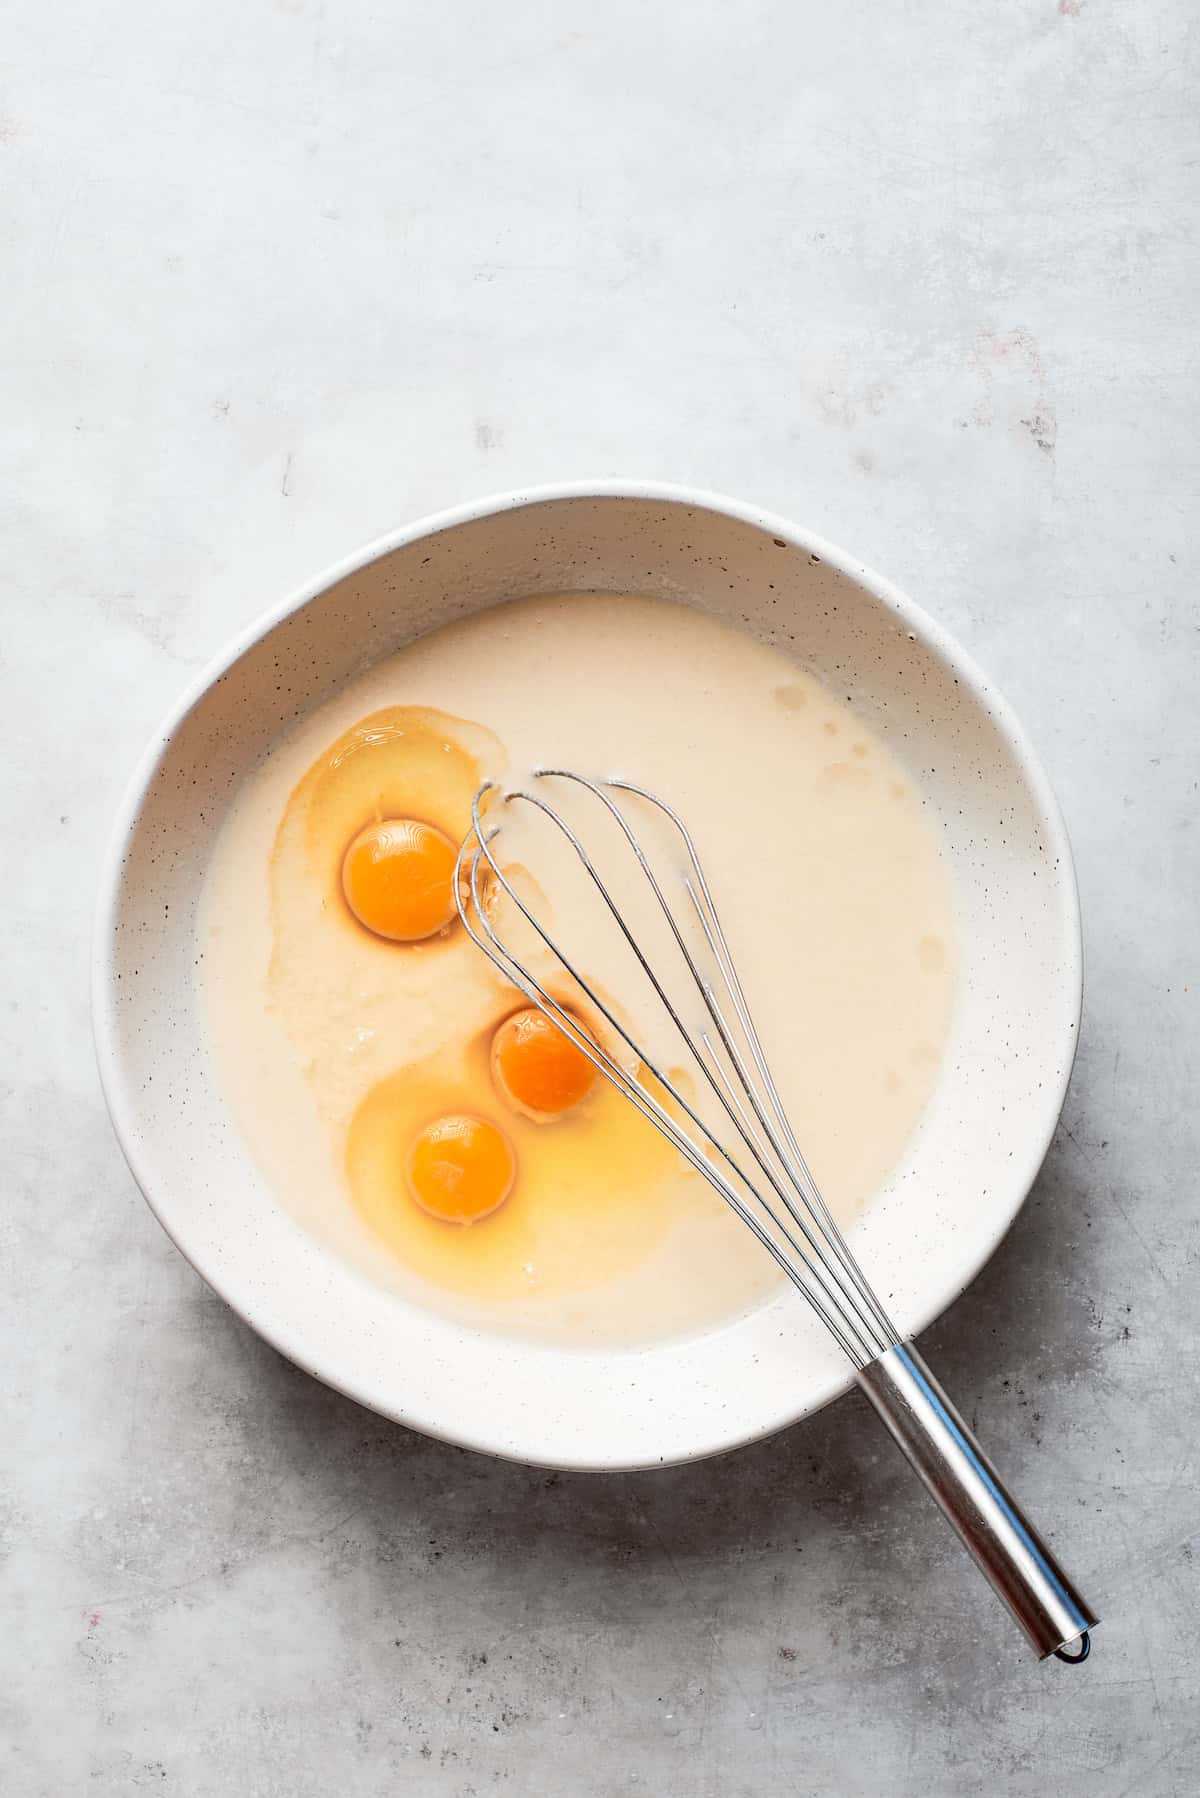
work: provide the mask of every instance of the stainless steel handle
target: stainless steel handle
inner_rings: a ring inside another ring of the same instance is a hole
[[[856,1378],[921,1480],[1027,1636],[1040,1659],[1055,1654],[1066,1661],[1083,1661],[1088,1653],[1090,1629],[1099,1621],[1067,1578],[1043,1540],[1021,1512],[967,1426],[913,1345],[901,1344],[861,1369]]]

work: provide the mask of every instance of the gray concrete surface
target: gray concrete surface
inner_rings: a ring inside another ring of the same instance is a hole
[[[1197,1287],[1197,607],[1189,552],[1196,484],[1196,16],[1182,0],[1025,0],[988,10],[918,4],[372,5],[366,0],[219,0],[193,7],[12,4],[0,79],[4,809],[3,1606],[0,1658],[0,1786],[12,1798],[160,1791],[196,1798],[299,1798],[381,1793],[548,1798],[1043,1794],[1184,1798],[1200,1789]],[[1106,1614],[1087,1670],[1033,1667],[852,1399],[777,1440],[713,1464],[649,1477],[557,1478],[461,1454],[377,1421],[286,1366],[203,1289],[143,1208],[109,1135],[88,1042],[87,939],[97,860],[120,783],[161,709],[229,632],[312,570],[383,528],[471,494],[545,478],[608,472],[692,479],[776,506],[890,573],[964,638],[1010,693],[1050,764],[1074,833],[1085,905],[1089,982],[1081,1057],[1060,1132],[1030,1204],[992,1265],[929,1337],[944,1370]]]

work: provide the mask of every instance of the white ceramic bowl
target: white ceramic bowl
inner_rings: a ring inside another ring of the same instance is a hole
[[[146,751],[121,808],[103,881],[94,955],[94,1015],[101,1077],[122,1149],[157,1218],[207,1282],[272,1344],[302,1367],[380,1413],[477,1450],[565,1468],[639,1467],[703,1456],[778,1429],[810,1412],[849,1385],[849,1368],[790,1289],[748,1317],[692,1338],[626,1352],[569,1351],[458,1327],[376,1287],[305,1233],[264,1187],[215,1085],[192,994],[194,908],[213,840],[234,787],[284,730],[363,668],[427,630],[514,596],[571,589],[656,593],[737,621],[825,678],[879,730],[933,802],[955,878],[962,956],[960,1009],[943,1077],[907,1159],[854,1227],[851,1243],[903,1332],[916,1333],[958,1295],[998,1244],[1033,1182],[1059,1115],[1073,1058],[1082,995],[1077,894],[1065,831],[1044,774],[1008,706],[952,640],[898,591],[838,550],[781,520],[714,496],[663,486],[601,483],[514,494],[440,515],[373,544],[290,599],[237,640],[189,691]]]

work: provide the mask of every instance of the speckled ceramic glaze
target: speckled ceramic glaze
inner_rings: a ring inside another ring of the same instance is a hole
[[[791,653],[861,711],[923,787],[936,813],[955,880],[962,964],[959,1009],[942,1079],[910,1154],[853,1229],[852,1245],[903,1332],[916,1333],[966,1286],[1013,1220],[1041,1163],[1059,1112],[1073,1058],[1082,987],[1077,899],[1066,834],[1044,775],[1008,707],[952,640],[897,591],[830,545],[745,506],[680,489],[611,483],[510,495],[437,517],[369,547],[253,626],[190,691],[146,752],[120,813],[102,890],[93,968],[99,1066],[116,1130],[135,1176],[162,1225],[211,1286],[285,1355],[342,1391],[403,1423],[488,1452],[564,1467],[642,1466],[706,1455],[776,1429],[810,1412],[848,1385],[849,1370],[797,1294],[787,1291],[748,1317],[697,1337],[631,1352],[570,1352],[457,1327],[375,1287],[304,1233],[265,1188],[216,1089],[193,998],[195,905],[209,853],[234,787],[285,729],[361,669],[427,630],[522,594],[615,589],[662,595],[724,617]]]

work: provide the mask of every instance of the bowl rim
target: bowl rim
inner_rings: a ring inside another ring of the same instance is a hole
[[[1043,1125],[1024,1155],[1014,1190],[1021,1195],[994,1226],[956,1285],[924,1310],[911,1334],[916,1337],[961,1297],[996,1251],[1025,1204],[1057,1129],[1078,1047],[1083,991],[1083,952],[1078,886],[1067,826],[1048,775],[1011,705],[958,640],[900,588],[830,541],[776,513],[707,489],[651,479],[608,477],[541,484],[489,494],[431,514],[379,535],[295,588],[234,635],[189,682],[156,728],[125,783],[102,859],[90,951],[92,1031],[100,1084],[119,1147],[145,1201],[167,1236],[204,1281],[269,1345],[313,1377],[363,1406],[431,1437],[487,1455],[571,1471],[608,1472],[697,1461],[758,1441],[819,1411],[855,1383],[852,1368],[829,1390],[760,1426],[721,1427],[714,1417],[708,1440],[686,1452],[647,1462],[610,1456],[557,1459],[515,1454],[494,1435],[461,1432],[369,1390],[365,1383],[343,1374],[305,1341],[303,1323],[287,1327],[280,1319],[258,1317],[229,1293],[212,1257],[189,1248],[186,1228],[171,1219],[142,1153],[136,1098],[119,1050],[114,969],[122,874],[147,796],[177,731],[211,688],[247,653],[294,613],[367,566],[424,538],[492,516],[560,501],[613,500],[645,501],[706,511],[754,527],[825,563],[856,583],[935,651],[988,710],[1019,764],[1059,870],[1061,920],[1067,939],[1060,974],[1064,1000],[1056,1079],[1048,1084]]]

